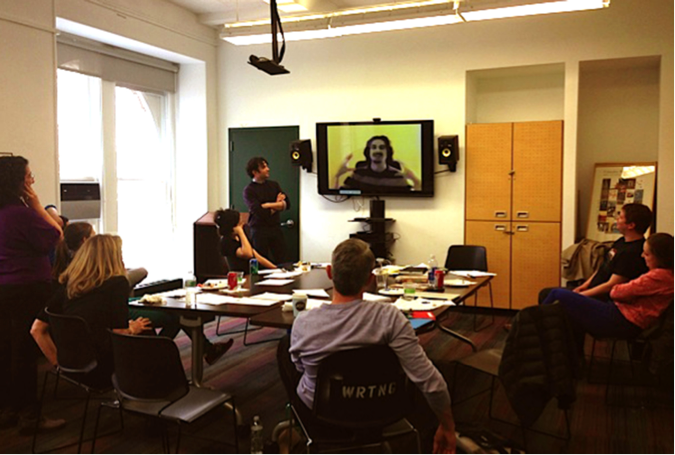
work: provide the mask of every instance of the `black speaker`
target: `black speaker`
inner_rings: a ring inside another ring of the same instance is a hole
[[[439,164],[443,165],[444,164],[448,165],[451,172],[456,172],[456,165],[459,158],[459,152],[458,135],[453,135],[451,136],[442,136],[438,138],[438,142]]]
[[[311,171],[312,167],[313,159],[310,140],[298,140],[290,143],[290,155],[292,164],[296,166],[300,166],[307,171]]]

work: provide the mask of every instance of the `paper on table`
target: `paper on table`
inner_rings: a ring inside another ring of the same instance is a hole
[[[269,306],[273,305],[277,303],[277,301],[262,299],[247,297],[243,297],[239,299],[238,300],[238,304],[254,305],[263,306]]]
[[[239,299],[235,297],[218,294],[210,293],[201,293],[197,299],[197,303],[199,304],[218,305],[239,303]]]
[[[283,301],[287,301],[292,299],[292,295],[290,294],[284,294],[268,292],[264,292],[266,293],[259,294],[255,296],[256,299],[271,300],[276,301],[274,302]]]
[[[402,311],[419,311],[435,309],[445,305],[454,305],[454,302],[447,300],[429,300],[420,298],[412,300],[407,300],[400,298],[392,304]]]
[[[281,269],[276,268],[274,269],[267,269],[259,270],[258,274],[261,275],[271,274],[274,273],[281,272]]]
[[[290,272],[275,272],[268,275],[268,278],[273,279],[284,279],[293,278],[301,275],[304,272],[297,270]]]
[[[363,300],[367,301],[382,302],[391,302],[390,298],[385,296],[377,295],[366,292],[363,295]]]
[[[448,273],[459,276],[468,278],[472,278],[492,276],[496,276],[496,274],[488,272],[473,270],[450,270]]]
[[[254,284],[261,286],[284,286],[293,283],[293,280],[289,279],[265,279],[267,280],[260,281]]]
[[[293,292],[295,294],[304,295],[322,298],[330,298],[329,294],[323,289],[294,289]]]

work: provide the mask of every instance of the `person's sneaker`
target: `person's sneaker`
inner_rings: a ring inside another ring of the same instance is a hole
[[[204,356],[206,362],[210,365],[212,365],[218,361],[232,346],[234,341],[233,339],[228,339],[230,340],[224,342],[213,344],[208,351]]]
[[[12,428],[18,424],[19,416],[17,412],[9,409],[2,409],[0,412],[0,429]]]
[[[42,416],[37,426],[37,432],[46,432],[56,430],[64,427],[66,423],[65,419],[50,419]],[[36,430],[36,417],[32,416],[22,416],[19,420],[19,433],[22,435],[32,435]]]

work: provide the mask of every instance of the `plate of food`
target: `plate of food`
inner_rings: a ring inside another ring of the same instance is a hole
[[[229,289],[228,283],[227,279],[221,280],[217,280],[211,279],[202,284],[200,288],[204,291],[217,291],[227,289]]]
[[[475,284],[475,282],[459,279],[446,280],[444,281],[444,285],[447,287],[468,287],[474,284]]]

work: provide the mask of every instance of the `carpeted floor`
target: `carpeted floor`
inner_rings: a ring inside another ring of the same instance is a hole
[[[570,415],[572,437],[569,443],[527,431],[527,452],[549,453],[674,453],[672,383],[664,389],[649,389],[631,386],[611,387],[610,399],[622,406],[606,406],[605,401],[605,385],[591,384],[584,380],[578,384],[577,398]],[[235,334],[235,346],[214,366],[205,365],[204,381],[207,386],[235,394],[238,408],[248,426],[254,415],[260,415],[266,438],[270,438],[275,424],[286,419],[285,394],[278,376],[275,357],[276,342],[246,346],[242,344],[243,334]],[[163,451],[157,425],[142,418],[126,414],[124,431],[97,440],[96,451],[108,453],[157,453]],[[181,453],[227,453],[235,451],[224,443],[233,441],[231,422],[224,411],[208,416],[190,427],[184,429],[183,433],[218,439],[219,443],[186,436],[181,439]],[[67,418],[67,427],[54,433],[39,435],[37,452],[41,452],[53,447],[77,440],[83,400],[54,400],[49,393],[45,404],[47,416]],[[450,383],[454,379],[455,360],[471,354],[471,348],[437,330],[420,335],[420,340],[429,356]],[[456,421],[484,427],[522,445],[523,435],[519,428],[488,418],[489,394],[485,393],[454,407]],[[457,313],[450,316],[444,323],[471,338],[480,350],[494,347],[502,348],[507,334],[502,328],[510,317],[497,315],[495,324],[477,333],[472,331],[472,314]],[[456,377],[456,401],[488,387],[490,378],[467,369],[458,369]],[[29,453],[32,438],[19,435],[15,429],[0,431],[0,453]],[[562,434],[564,427],[563,415],[552,401],[535,425],[535,429]],[[495,398],[493,415],[501,419],[516,421],[502,390],[498,389]],[[190,375],[190,340],[184,335],[175,339],[180,349],[186,373]],[[263,328],[250,334],[247,341],[252,342],[280,337],[284,331]],[[113,431],[119,427],[119,414],[105,409],[102,418],[102,431]],[[220,331],[243,329],[243,320],[223,318]],[[422,434],[433,434],[434,425],[433,415],[418,421]],[[91,434],[98,404],[94,401],[87,416],[87,435]],[[631,378],[627,362],[622,362],[615,379],[620,381]],[[65,384],[59,386],[59,396],[72,396],[78,392]],[[240,452],[249,453],[249,440],[243,427]],[[206,334],[212,340],[217,340],[214,322],[207,325]],[[598,362],[597,377],[606,374],[606,361]],[[396,452],[409,450],[407,445],[391,447]],[[600,356],[608,356],[607,346],[601,346]],[[59,452],[68,453],[76,451],[76,445]],[[46,371],[46,364],[41,361],[41,372]],[[172,443],[176,442],[176,432],[172,431]],[[90,444],[85,444],[84,451],[90,451]]]

